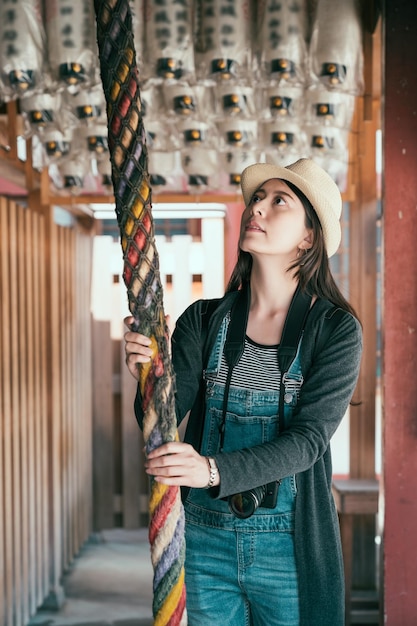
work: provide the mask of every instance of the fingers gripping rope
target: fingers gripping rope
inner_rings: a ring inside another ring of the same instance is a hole
[[[150,364],[141,365],[139,382],[143,398],[145,444],[148,452],[163,443],[177,439],[174,394],[174,376],[168,348],[168,334],[163,307],[163,293],[159,271],[159,258],[155,243],[151,204],[151,190],[148,169],[148,156],[142,115],[138,72],[133,38],[132,17],[128,0],[94,0],[97,23],[97,35],[102,83],[107,105],[108,133],[117,221],[119,226],[124,265],[123,276],[127,291],[129,308],[136,321],[135,330],[151,337],[153,354]],[[149,507],[150,516],[149,535],[154,572],[153,589],[153,613],[155,626],[182,626],[186,625],[184,570],[185,547],[184,530],[184,517],[179,488],[161,485],[152,480]]]

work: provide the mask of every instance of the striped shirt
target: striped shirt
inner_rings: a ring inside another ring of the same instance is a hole
[[[278,362],[278,345],[263,345],[256,343],[246,336],[245,340],[243,353],[239,361],[233,370],[231,381],[232,387],[261,391],[279,391],[280,381]],[[228,367],[223,353],[221,359],[220,371],[217,373],[206,374],[207,380],[225,385],[228,369]]]

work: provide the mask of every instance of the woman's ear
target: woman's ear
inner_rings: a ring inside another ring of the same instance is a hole
[[[313,244],[313,231],[309,229],[307,235],[302,241],[299,245],[298,248],[304,250],[308,250],[312,248]]]

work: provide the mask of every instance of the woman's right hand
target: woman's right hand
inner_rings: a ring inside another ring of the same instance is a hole
[[[152,350],[150,348],[151,342],[150,338],[141,334],[130,330],[131,325],[134,321],[134,316],[129,316],[124,319],[125,324],[129,330],[124,335],[125,343],[126,363],[129,370],[133,377],[137,380],[139,380],[139,371],[137,365],[139,363],[148,363],[152,354]]]

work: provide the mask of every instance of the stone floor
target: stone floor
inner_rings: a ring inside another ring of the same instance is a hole
[[[27,626],[152,626],[152,579],[153,573],[150,558],[150,550],[147,534],[147,529],[133,530],[114,529],[108,531],[104,531],[87,542],[72,564],[70,569],[65,575],[63,581],[65,600],[59,611],[41,610],[33,617]]]
[[[147,529],[137,530],[116,529],[105,531],[93,536],[85,545],[64,577],[63,582],[65,601],[59,611],[40,610],[32,619],[27,626],[152,626],[152,581],[153,575]],[[378,605],[373,596],[364,595],[354,603],[350,624],[357,626],[363,626],[371,624],[380,624]]]

